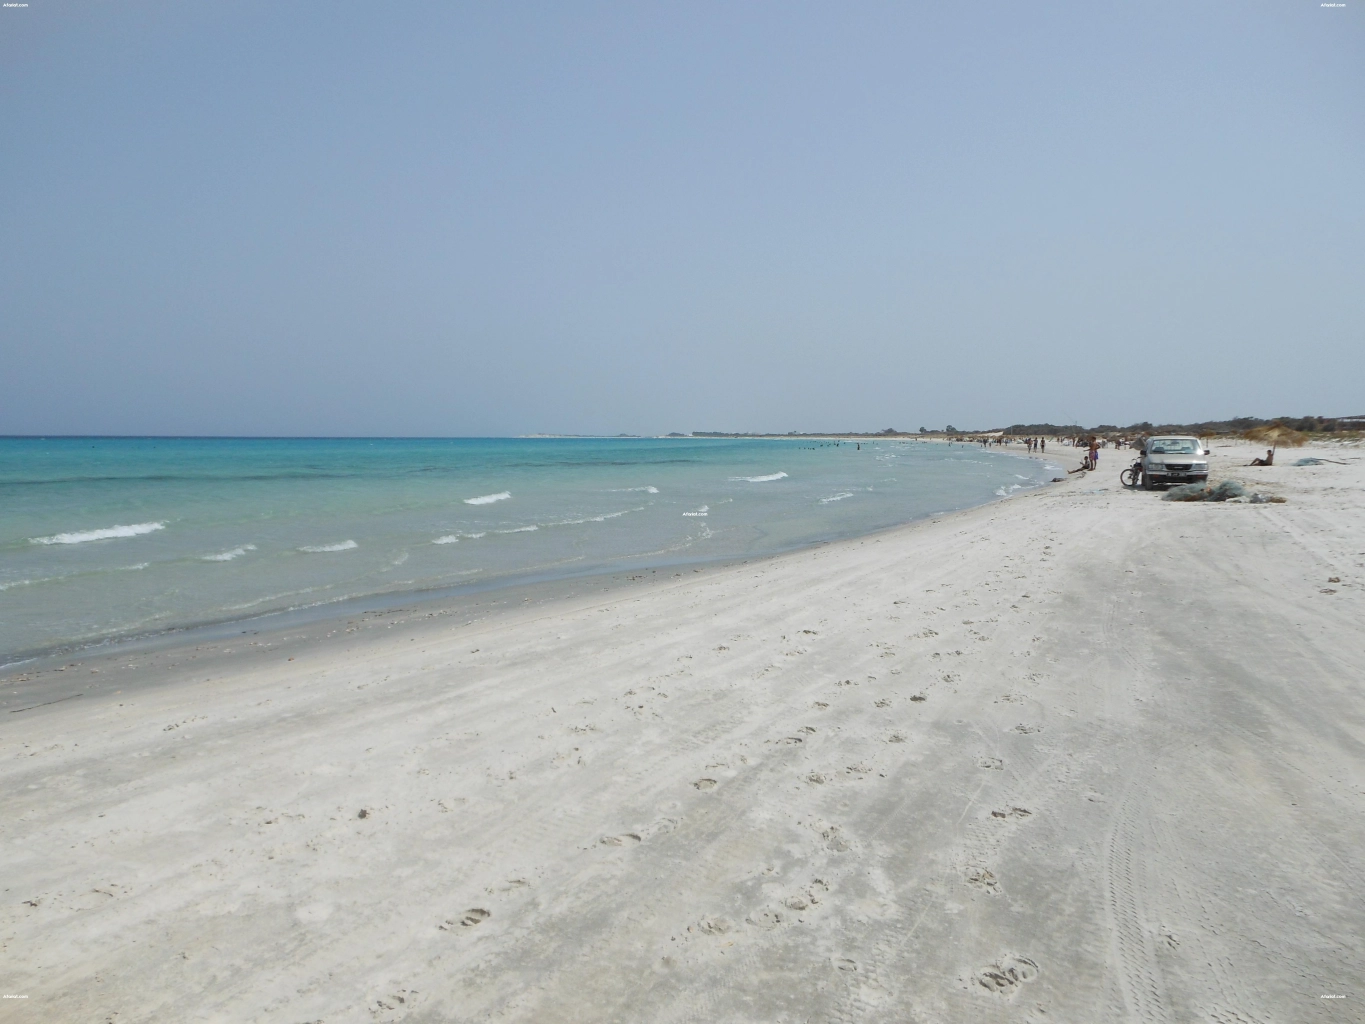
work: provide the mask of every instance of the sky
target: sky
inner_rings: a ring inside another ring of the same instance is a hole
[[[1181,422],[1239,416],[1365,413],[1365,0],[1100,3],[529,3],[29,2],[0,10],[0,434],[415,435],[984,428],[1019,423]]]

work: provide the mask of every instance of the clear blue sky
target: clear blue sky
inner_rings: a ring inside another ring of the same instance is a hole
[[[1123,423],[1249,415],[1365,412],[1365,0],[1334,9],[1314,2],[973,3],[161,3],[35,1],[0,11],[0,380],[0,433],[457,434],[980,426],[1039,420]]]

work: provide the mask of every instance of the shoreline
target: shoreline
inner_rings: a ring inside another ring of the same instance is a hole
[[[747,557],[659,564],[534,579],[499,580],[483,585],[374,595],[242,619],[217,622],[156,633],[100,640],[86,646],[59,649],[0,666],[0,714],[26,712],[69,700],[175,684],[158,673],[190,660],[215,668],[244,659],[243,644],[269,651],[316,651],[338,633],[406,625],[426,630],[428,620],[437,619],[432,628],[447,628],[450,620],[464,619],[462,626],[527,605],[553,608],[560,603],[611,596],[672,578],[684,578],[767,562],[839,545],[857,544],[993,506],[1056,486],[1051,483],[972,506],[945,510],[860,535],[816,542],[797,548]],[[150,673],[155,681],[137,681]]]
[[[1365,461],[1250,471],[1250,447],[1214,450],[1214,476],[1248,478],[1289,498],[1285,505],[1175,503],[1118,485],[1120,467],[862,537],[736,563],[532,600],[487,602],[479,616],[375,615],[356,632],[284,637],[268,648],[179,649],[182,660],[121,666],[132,687],[0,717],[5,878],[0,912],[14,1019],[429,1021],[443,1020],[930,1019],[938,1020],[1351,1019],[1365,991],[1352,939],[1365,905],[1348,880],[1365,869],[1364,672]]]
[[[346,619],[405,611],[452,614],[444,608],[479,604],[482,598],[504,592],[531,592],[531,600],[543,599],[536,591],[545,587],[547,594],[589,586],[595,581],[606,581],[609,585],[642,572],[647,574],[676,569],[712,569],[743,562],[767,559],[907,528],[931,518],[963,512],[1015,496],[1011,493],[974,505],[940,510],[864,533],[831,536],[789,548],[740,557],[730,556],[697,560],[650,561],[647,557],[625,560],[620,564],[560,573],[516,572],[486,580],[422,589],[364,594],[317,604],[275,610],[238,618],[228,617],[152,631],[112,635],[45,648],[11,652],[0,663],[0,714],[13,702],[5,684],[17,676],[25,684],[38,674],[50,674],[59,669],[105,664],[120,659],[212,644],[224,644],[243,634],[282,634],[300,630],[315,633]],[[1047,461],[1047,456],[1002,448],[990,452]],[[1028,490],[1044,489],[1052,484],[1044,482]]]

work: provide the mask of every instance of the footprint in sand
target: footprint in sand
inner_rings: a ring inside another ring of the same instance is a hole
[[[993,810],[991,813],[992,818],[1003,819],[1015,818],[1016,819],[1030,817],[1032,812],[1024,808],[1014,806],[1007,809],[1001,810]]]
[[[439,926],[442,930],[449,930],[457,925],[463,927],[474,927],[490,917],[491,913],[485,909],[479,908],[471,908],[458,917],[447,919]]]
[[[826,843],[829,849],[835,852],[845,852],[851,849],[852,844],[837,825],[830,825],[819,830],[819,835]]]
[[[966,879],[968,883],[992,896],[998,896],[1001,892],[998,881],[990,870],[980,867],[970,867],[966,873]]]
[[[978,757],[977,763],[978,767],[985,769],[996,770],[1003,770],[1003,760],[997,757],[987,756]]]
[[[927,701],[927,695],[922,693],[918,693],[911,696],[909,700],[913,702],[923,702]]]
[[[858,967],[855,961],[844,958],[835,958],[834,963],[839,970],[849,972],[856,972]]]
[[[626,833],[626,834],[607,836],[600,839],[600,844],[608,846],[619,847],[630,845],[634,845],[642,842],[642,838],[639,834],[633,833]]]
[[[718,785],[717,780],[709,778],[703,778],[696,781],[692,784],[695,788],[701,791],[705,791],[713,789]]]
[[[1019,990],[1022,985],[1035,979],[1039,973],[1039,967],[1035,962],[1027,958],[1011,954],[1000,958],[997,962],[986,967],[977,972],[976,979],[978,983],[989,991],[1007,998],[1013,997]]]
[[[766,909],[747,918],[747,922],[761,928],[769,930],[779,927],[786,921],[786,917],[781,913],[770,909]]]

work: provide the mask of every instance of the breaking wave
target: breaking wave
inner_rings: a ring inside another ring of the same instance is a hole
[[[845,498],[853,496],[853,492],[842,492],[831,496],[819,499],[821,504],[825,504],[845,499]]]
[[[88,531],[63,533],[48,537],[29,538],[31,543],[44,545],[61,544],[75,544],[108,539],[125,538],[147,534],[164,529],[166,525],[163,521],[129,525],[122,525]]]
[[[490,504],[511,498],[510,492],[505,491],[471,498],[464,499],[464,503],[472,505],[481,505]]]
[[[578,525],[591,522],[603,522],[635,512],[641,511],[643,507],[631,509],[627,509],[615,512],[581,518],[564,520],[546,525],[551,526],[557,526]]]
[[[326,545],[302,546],[297,550],[308,553],[321,553],[336,552],[355,549],[359,546],[354,540],[347,540],[334,544]]]
[[[639,487],[632,487],[611,489],[611,493],[643,492],[644,493],[655,494],[659,493],[658,488],[653,486],[643,486]]]
[[[248,544],[222,553],[203,556],[202,560],[220,562],[227,562],[243,555],[249,551],[257,550],[255,544]]]
[[[733,482],[769,482],[785,478],[789,475],[785,472],[779,472],[773,474],[756,476],[733,476],[728,479]]]

